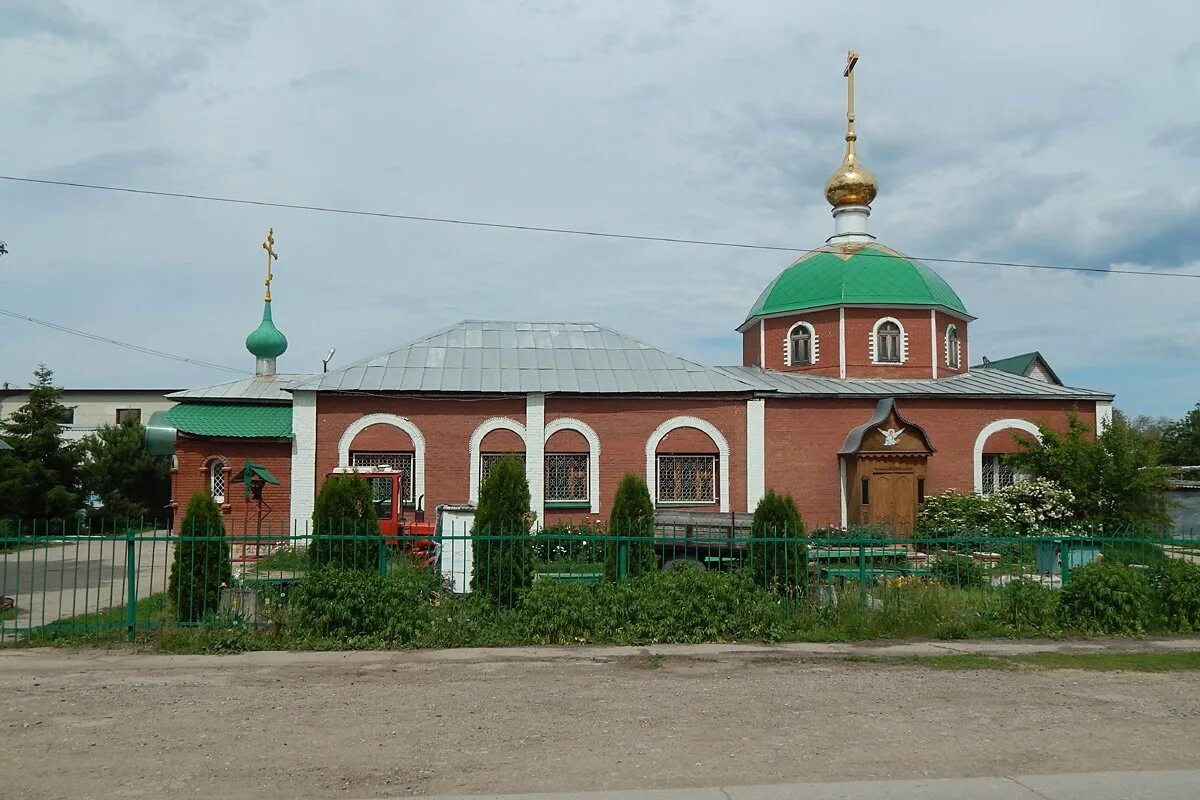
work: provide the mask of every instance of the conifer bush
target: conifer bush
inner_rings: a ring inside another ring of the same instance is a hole
[[[313,539],[308,552],[310,562],[314,567],[339,566],[348,569],[378,569],[382,540],[371,487],[365,479],[356,475],[336,475],[327,479],[315,501],[313,516]]]
[[[190,501],[180,526],[180,535],[176,541],[168,588],[169,597],[179,622],[190,623],[200,622],[206,615],[217,612],[221,586],[229,582],[232,575],[229,544],[225,539],[225,527],[219,507],[205,491],[198,491]]]
[[[611,540],[606,552],[605,573],[609,580],[646,574],[657,569],[658,561],[652,538],[654,534],[654,508],[645,480],[635,473],[627,473],[622,477],[614,498],[609,520],[608,531],[609,536],[632,537],[642,537],[640,541]],[[628,563],[623,577],[620,573],[620,556],[622,545],[626,547]]]
[[[1172,631],[1180,633],[1191,633],[1200,631],[1200,565],[1175,559],[1168,559],[1152,568],[1149,577],[1161,622]]]
[[[791,495],[781,495],[769,489],[756,506],[752,526],[752,535],[747,554],[749,567],[757,586],[787,593],[795,593],[804,586],[807,575],[807,552],[805,528]],[[760,541],[765,538],[775,541]]]
[[[533,518],[530,507],[530,495],[523,462],[515,456],[502,458],[494,464],[487,479],[481,487],[472,530],[473,573],[471,589],[482,593],[503,607],[514,605],[520,592],[532,583],[533,565],[533,537],[528,535]]]

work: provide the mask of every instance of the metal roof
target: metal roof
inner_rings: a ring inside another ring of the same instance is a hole
[[[259,402],[265,403],[272,402],[291,403],[291,395],[284,390],[293,384],[312,377],[308,374],[276,374],[267,376],[256,376],[205,387],[174,392],[166,395],[167,399],[184,400],[217,400]]]
[[[292,389],[324,391],[518,393],[541,392],[604,394],[747,393],[755,388],[737,377],[666,352],[596,323],[479,321],[465,321],[414,342],[294,385]]]
[[[972,370],[965,374],[939,379],[841,379],[796,373],[786,373],[754,367],[716,367],[716,369],[741,381],[754,384],[759,391],[782,395],[884,397],[916,396],[933,397],[1048,398],[1098,400],[1112,400],[1113,394],[1052,384],[1039,380],[992,369]]]
[[[993,360],[986,360],[982,363],[971,367],[972,370],[979,369],[993,369],[1020,375],[1027,376],[1035,363],[1040,363],[1042,369],[1052,378],[1055,383],[1061,384],[1062,382],[1046,360],[1037,350],[1029,353]]]
[[[228,438],[292,438],[292,409],[288,406],[261,404],[232,404],[188,403],[177,405],[168,410],[162,419],[165,424],[181,432],[204,436]]]
[[[930,452],[934,452],[929,443],[928,435],[922,427],[910,422],[903,417],[896,408],[895,398],[890,397],[881,399],[877,402],[875,411],[870,419],[865,423],[850,430],[838,455],[848,455],[857,453],[862,444],[865,434],[871,429],[883,423],[891,413],[895,413],[897,418],[908,428],[912,428],[917,432]]]

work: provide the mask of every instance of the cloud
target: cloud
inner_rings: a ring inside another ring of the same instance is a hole
[[[126,55],[120,56],[117,69],[96,75],[69,88],[41,97],[40,105],[44,113],[93,123],[118,122],[137,118],[150,109],[164,96],[182,91],[187,88],[189,75],[207,68],[208,59],[200,49],[186,49],[160,59],[145,61]]]
[[[1193,158],[1200,157],[1200,123],[1190,125],[1176,125],[1159,133],[1152,139],[1153,143],[1175,151],[1182,156]]]
[[[3,23],[0,27],[0,40],[11,40],[47,36],[65,40],[101,43],[109,41],[109,36],[102,26],[86,20],[61,0],[9,0],[5,5],[3,13]]]

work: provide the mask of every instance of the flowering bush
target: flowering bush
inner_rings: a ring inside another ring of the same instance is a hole
[[[997,535],[1032,535],[1068,529],[1074,521],[1071,508],[1075,498],[1070,491],[1047,479],[1037,478],[1017,482],[987,495],[949,490],[926,498],[917,520],[917,530],[926,534],[990,533]]]
[[[1017,533],[1030,535],[1051,531],[1061,531],[1069,527],[1074,520],[1071,510],[1075,498],[1071,491],[1046,478],[1034,478],[1018,481],[997,491],[991,495],[999,511],[998,522],[1007,529]]]

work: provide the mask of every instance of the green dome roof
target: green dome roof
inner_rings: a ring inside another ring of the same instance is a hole
[[[285,352],[288,344],[286,338],[274,325],[271,312],[271,304],[268,299],[264,304],[263,318],[261,324],[246,338],[246,348],[257,358],[276,358]]]
[[[758,317],[816,308],[845,305],[899,306],[920,306],[943,307],[967,316],[966,308],[952,288],[930,267],[881,245],[855,243],[830,245],[806,254],[786,269],[766,287],[747,315],[747,322]]]

